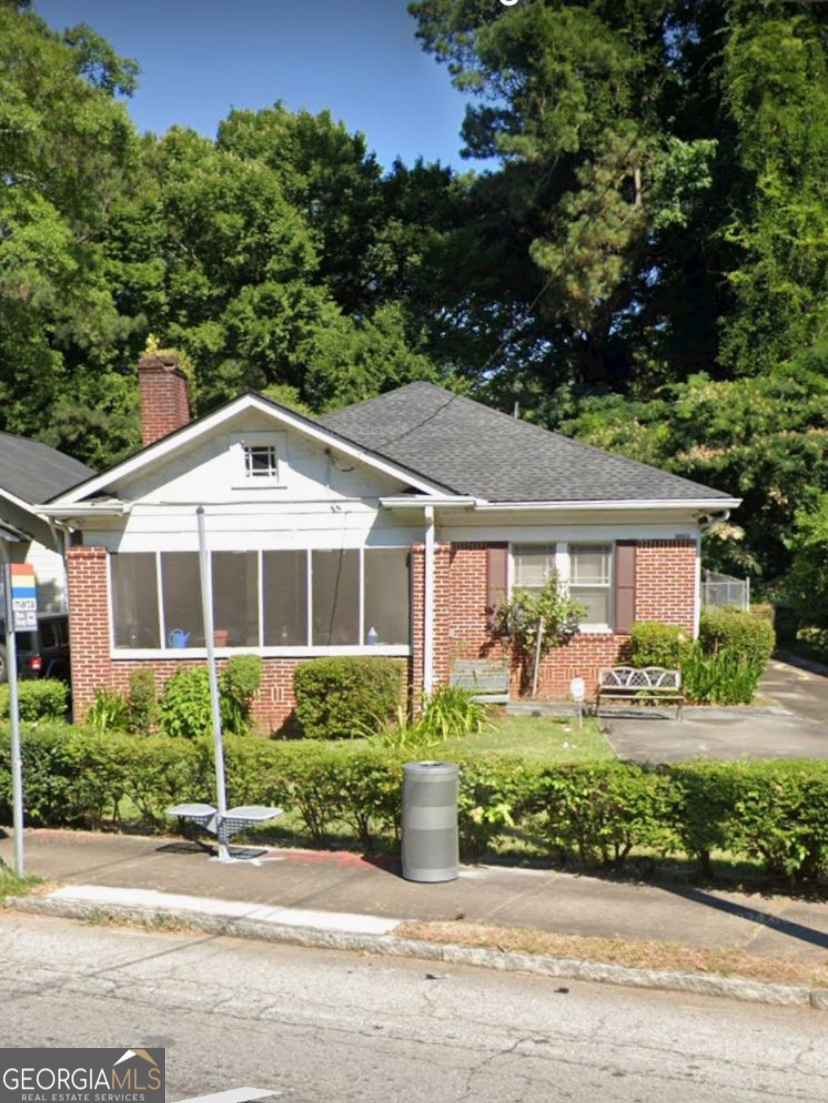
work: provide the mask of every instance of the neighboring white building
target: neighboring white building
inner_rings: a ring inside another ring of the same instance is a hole
[[[37,580],[39,613],[65,612],[67,608],[66,570],[62,550],[62,535],[36,508],[35,504],[65,491],[94,475],[93,470],[84,464],[40,442],[0,431],[0,532],[13,562],[25,562],[34,566]]]

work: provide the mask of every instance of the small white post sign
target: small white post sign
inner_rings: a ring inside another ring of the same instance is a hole
[[[11,746],[11,765],[13,800],[13,818],[16,874],[22,876],[24,871],[23,829],[24,825],[22,766],[20,736],[15,633],[36,630],[37,624],[36,580],[33,566],[26,564],[7,564],[3,572],[4,576],[3,611],[5,615],[7,675],[9,691],[9,707]]]
[[[586,694],[586,687],[585,680],[580,677],[574,677],[570,683],[570,694],[577,707],[578,722],[579,728],[582,727],[583,707]]]

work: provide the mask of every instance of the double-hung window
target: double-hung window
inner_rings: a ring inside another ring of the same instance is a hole
[[[561,581],[567,588],[572,599],[584,606],[586,613],[581,623],[582,628],[611,630],[613,622],[612,576],[613,544],[570,543],[566,544],[515,544],[512,549],[512,589],[538,594],[556,569]]]
[[[612,545],[570,544],[568,548],[569,558],[569,590],[571,598],[586,608],[586,614],[582,623],[589,627],[610,627],[612,623]]]
[[[540,593],[556,566],[556,548],[554,544],[546,545],[538,544],[536,545],[517,545],[513,547],[513,575],[512,580],[513,588],[535,594]]]

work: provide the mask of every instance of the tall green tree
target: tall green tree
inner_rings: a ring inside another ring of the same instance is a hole
[[[58,399],[76,397],[91,379],[97,396],[109,393],[117,407],[117,385],[110,387],[111,352],[124,328],[106,275],[105,248],[109,209],[128,179],[136,160],[136,138],[125,107],[113,98],[118,93],[129,94],[134,86],[136,64],[121,60],[104,40],[83,25],[58,36],[24,6],[6,2],[0,5],[0,423],[5,429],[65,443],[51,413]],[[129,441],[119,436],[120,416],[107,426],[111,448],[125,447]],[[95,445],[75,449],[83,458],[94,458]]]

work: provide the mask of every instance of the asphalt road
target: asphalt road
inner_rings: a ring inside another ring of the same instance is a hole
[[[157,933],[6,914],[0,917],[0,1046],[166,1046],[168,1101],[243,1086],[274,1089],[291,1103],[461,1103],[553,1103],[569,1099],[581,1103],[708,1103],[828,1099],[828,1066],[824,1058],[828,1015],[812,1011],[779,1009],[664,993],[641,992],[463,968],[174,933]]]

